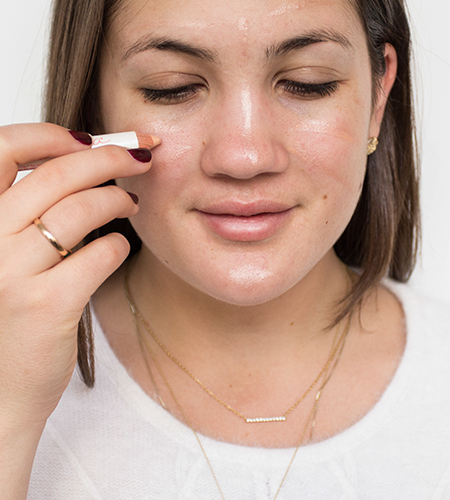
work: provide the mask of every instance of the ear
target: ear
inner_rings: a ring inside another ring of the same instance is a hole
[[[381,78],[377,90],[377,97],[372,114],[369,130],[369,137],[378,137],[388,97],[396,78],[397,70],[397,54],[393,46],[387,43],[385,46],[384,56],[386,69],[385,73]]]

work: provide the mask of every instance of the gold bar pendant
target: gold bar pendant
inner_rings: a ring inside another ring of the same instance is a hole
[[[286,421],[286,417],[284,416],[280,416],[280,417],[260,418],[247,418],[245,419],[247,423],[256,423],[273,422],[277,422]]]

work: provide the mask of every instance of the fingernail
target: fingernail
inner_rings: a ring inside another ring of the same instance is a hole
[[[70,131],[69,129],[69,133],[78,141],[84,145],[89,146],[92,144],[92,138],[89,134],[85,132],[75,131]]]
[[[138,148],[134,149],[129,149],[128,151],[131,156],[136,160],[141,162],[146,163],[150,162],[152,158],[152,154],[150,150],[145,148]]]
[[[127,191],[128,194],[132,200],[136,205],[139,203],[139,199],[138,195],[132,192],[129,192]]]

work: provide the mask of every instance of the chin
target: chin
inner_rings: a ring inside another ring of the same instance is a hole
[[[215,280],[209,280],[208,285],[199,287],[201,291],[217,300],[231,305],[240,306],[255,306],[266,303],[279,297],[294,286],[301,278],[295,279],[292,275],[286,276],[282,280],[283,273],[260,268],[251,264],[232,269],[222,279],[218,279],[217,274]]]

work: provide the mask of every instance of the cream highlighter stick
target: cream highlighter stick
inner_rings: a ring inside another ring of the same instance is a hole
[[[92,143],[91,147],[92,149],[109,145],[115,145],[123,147],[127,149],[146,148],[150,149],[160,144],[161,142],[160,138],[150,135],[141,134],[134,132],[122,132],[118,133],[115,133],[92,136]],[[46,158],[18,166],[18,171],[25,171],[32,170],[41,165],[54,158]]]

